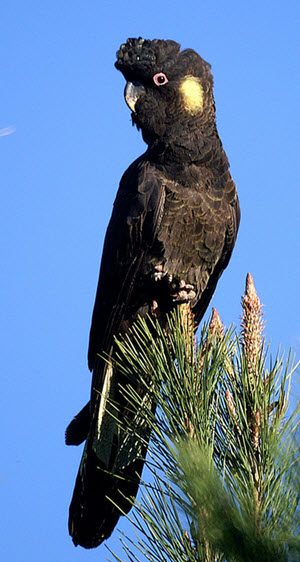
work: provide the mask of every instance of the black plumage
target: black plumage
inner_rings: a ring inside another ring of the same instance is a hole
[[[119,405],[114,414],[121,418],[124,405],[118,391],[120,375],[98,357],[99,353],[113,354],[113,335],[127,331],[138,315],[159,313],[162,317],[179,303],[189,300],[198,324],[206,310],[220,276],[229,261],[235,243],[239,221],[239,206],[235,185],[230,175],[228,161],[217,132],[213,94],[213,80],[209,65],[192,49],[180,51],[180,45],[173,41],[129,39],[117,53],[116,68],[122,72],[126,80],[125,98],[132,112],[132,120],[142,132],[143,137],[148,146],[147,151],[131,165],[122,177],[105,239],[91,328],[88,359],[93,375],[91,401],[74,419],[67,429],[66,440],[68,444],[77,444],[87,439],[70,507],[69,530],[74,542],[88,548],[95,547],[110,535],[118,520],[120,513],[107,496],[125,512],[129,512],[130,504],[123,498],[136,495],[147,445],[132,450],[132,443],[125,443],[110,410],[108,396]]]

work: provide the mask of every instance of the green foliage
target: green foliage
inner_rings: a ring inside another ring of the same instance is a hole
[[[299,459],[295,439],[299,418],[299,407],[287,418],[287,407],[292,373],[295,369],[288,358],[285,366],[280,356],[267,368],[268,353],[263,344],[258,316],[256,342],[246,339],[253,336],[247,319],[240,336],[231,329],[224,332],[221,324],[215,325],[215,321],[203,327],[199,340],[196,344],[191,322],[183,318],[180,308],[170,316],[168,332],[151,319],[137,321],[130,334],[117,342],[118,351],[115,360],[126,381],[122,389],[131,410],[135,414],[134,421],[124,425],[123,431],[132,438],[143,440],[148,431],[152,431],[148,457],[146,463],[153,476],[151,485],[144,482],[140,502],[136,502],[131,517],[137,532],[136,541],[122,541],[128,560],[138,562],[140,553],[150,562],[247,561],[300,560],[299,517]]]

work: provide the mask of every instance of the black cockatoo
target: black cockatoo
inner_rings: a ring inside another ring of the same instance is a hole
[[[93,374],[91,400],[68,426],[66,434],[67,444],[78,444],[86,439],[84,450],[70,507],[69,530],[75,545],[79,544],[86,548],[96,547],[112,533],[120,515],[117,505],[126,513],[132,505],[125,497],[136,497],[147,446],[124,445],[116,418],[121,419],[125,407],[118,389],[120,376],[98,354],[114,355],[114,335],[127,332],[136,317],[159,312],[164,315],[184,301],[190,302],[196,323],[200,321],[209,303],[221,274],[228,263],[236,240],[240,214],[236,188],[229,171],[229,164],[216,128],[213,79],[209,65],[192,49],[181,50],[178,43],[168,40],[146,40],[140,38],[127,40],[117,53],[116,68],[121,71],[126,81],[125,99],[132,113],[132,118],[148,147],[145,153],[132,163],[122,177],[106,234],[90,334],[88,361]],[[112,417],[109,404],[113,402],[118,405]]]

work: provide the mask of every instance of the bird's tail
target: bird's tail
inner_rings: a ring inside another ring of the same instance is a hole
[[[78,424],[88,416],[90,427],[76,481],[69,513],[69,531],[75,545],[80,545],[86,548],[96,547],[104,540],[110,536],[121,514],[129,511],[137,493],[147,449],[150,432],[142,415],[143,403],[148,400],[147,396],[141,397],[141,407],[138,411],[129,406],[119,389],[118,373],[114,373],[110,363],[105,369],[101,394],[98,392],[94,393],[94,400],[90,417],[88,404],[71,423],[66,433],[67,443],[78,442]],[[83,436],[83,431],[79,431],[79,435]]]

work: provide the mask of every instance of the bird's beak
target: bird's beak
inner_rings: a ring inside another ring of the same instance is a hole
[[[124,93],[125,100],[132,112],[135,112],[135,107],[136,103],[141,96],[143,94],[147,91],[146,90],[142,84],[137,81],[132,81],[134,82],[127,82]]]

